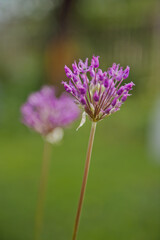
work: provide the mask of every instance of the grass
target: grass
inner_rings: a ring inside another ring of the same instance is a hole
[[[105,120],[98,124],[95,139],[87,188],[78,236],[78,240],[82,239],[103,240],[107,239],[112,240],[160,240],[159,223],[160,209],[159,205],[160,199],[160,167],[147,155],[146,142],[147,116],[147,110],[141,103],[137,110],[137,104],[131,102],[115,115]],[[37,134],[30,132],[24,126],[19,126],[12,131],[2,132],[0,139],[1,152],[0,171],[0,191],[1,195],[0,200],[1,211],[0,218],[0,240],[28,240],[33,239],[33,231],[35,210],[43,147],[43,141]],[[50,172],[46,203],[45,220],[42,240],[67,240],[71,239],[74,221],[80,190],[87,146],[90,128],[89,122],[76,133],[75,129],[78,124],[77,122],[71,130],[65,130],[65,136],[62,142],[59,146],[53,146],[52,158]]]

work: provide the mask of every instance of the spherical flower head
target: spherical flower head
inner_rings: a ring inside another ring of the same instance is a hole
[[[66,76],[70,79],[69,83],[65,82],[62,82],[66,91],[70,93],[76,100],[76,103],[80,106],[93,122],[97,122],[117,111],[120,110],[121,105],[126,101],[128,96],[130,96],[129,91],[131,91],[135,84],[132,82],[125,84],[122,83],[128,78],[130,69],[128,65],[123,71],[123,67],[120,67],[120,64],[113,63],[112,67],[108,68],[104,73],[99,67],[99,57],[93,56],[89,67],[88,62],[88,57],[85,61],[79,60],[79,63],[74,62],[73,67],[73,74],[68,77],[68,71]],[[83,116],[83,123],[84,121],[84,114]],[[76,76],[76,81],[74,80]]]
[[[61,129],[66,127],[79,117],[79,109],[70,96],[64,93],[58,98],[56,96],[54,87],[45,86],[39,91],[31,94],[28,98],[27,102],[22,105],[21,110],[22,117],[22,121],[25,125],[39,133],[51,142],[55,142],[55,139],[61,138],[63,135]]]

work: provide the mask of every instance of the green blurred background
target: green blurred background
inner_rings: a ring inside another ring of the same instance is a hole
[[[160,240],[160,87],[159,78],[160,56],[160,4],[158,0],[46,0],[0,0],[0,141],[0,240],[28,240],[33,239],[35,213],[43,147],[43,141],[39,135],[30,131],[21,124],[19,108],[31,92],[37,90],[44,84],[52,84],[59,87],[59,93],[64,90],[60,82],[65,79],[64,70],[64,64],[70,66],[74,59],[90,57],[94,54],[100,56],[100,64],[104,70],[114,62],[119,63],[123,66],[129,65],[131,69],[130,78],[136,85],[133,94],[116,114],[98,123],[83,211],[79,230],[78,239],[89,240]],[[45,212],[45,220],[42,239],[66,240],[71,238],[82,178],[88,139],[91,124],[89,120],[78,132],[74,131],[79,124],[80,118],[70,129],[66,129],[64,138],[61,144],[53,148]]]

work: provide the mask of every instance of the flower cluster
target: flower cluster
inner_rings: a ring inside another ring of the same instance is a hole
[[[56,127],[64,127],[73,122],[79,115],[79,110],[75,103],[73,101],[71,97],[66,95],[67,94],[63,94],[58,98],[56,98],[55,94],[55,90],[53,87],[45,86],[39,91],[31,94],[28,98],[27,102],[23,105],[21,109],[22,117],[22,122],[26,125],[34,130],[44,136],[49,136],[48,134],[54,132],[52,131],[58,128]],[[57,130],[56,133],[57,135]]]
[[[113,113],[119,110],[121,106],[126,100],[128,96],[130,96],[129,92],[135,84],[132,82],[122,85],[123,81],[128,78],[130,69],[128,65],[125,69],[118,64],[113,63],[112,67],[108,68],[108,70],[103,72],[99,67],[99,57],[93,55],[90,66],[88,63],[88,57],[84,62],[80,59],[78,65],[75,61],[72,65],[73,70],[71,70],[65,65],[65,71],[66,75],[69,79],[69,83],[65,82],[62,82],[66,91],[72,95],[76,99],[76,103],[82,106],[85,112],[89,116],[92,121],[96,122]]]

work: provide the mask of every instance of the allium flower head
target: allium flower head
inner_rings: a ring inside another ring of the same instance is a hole
[[[120,110],[121,105],[126,101],[127,97],[131,95],[129,92],[135,84],[132,82],[123,84],[124,80],[128,78],[130,69],[128,65],[124,70],[119,64],[113,63],[112,67],[108,68],[107,71],[102,71],[99,67],[99,57],[92,56],[91,65],[88,65],[88,57],[84,62],[80,59],[78,65],[75,61],[72,65],[73,71],[66,66],[65,65],[65,70],[66,74],[69,79],[69,83],[65,82],[62,82],[66,91],[72,95],[76,99],[76,103],[80,105],[84,110],[84,117],[86,113],[92,121],[96,122],[117,111]]]
[[[40,91],[33,93],[29,96],[27,101],[21,108],[22,118],[22,122],[30,128],[34,130],[44,136],[47,140],[51,142],[56,141],[61,137],[62,139],[63,133],[61,128],[65,127],[71,123],[77,118],[79,114],[79,110],[75,103],[73,102],[72,97],[69,96],[65,94],[62,94],[58,99],[55,95],[55,91],[54,87],[44,86]]]

